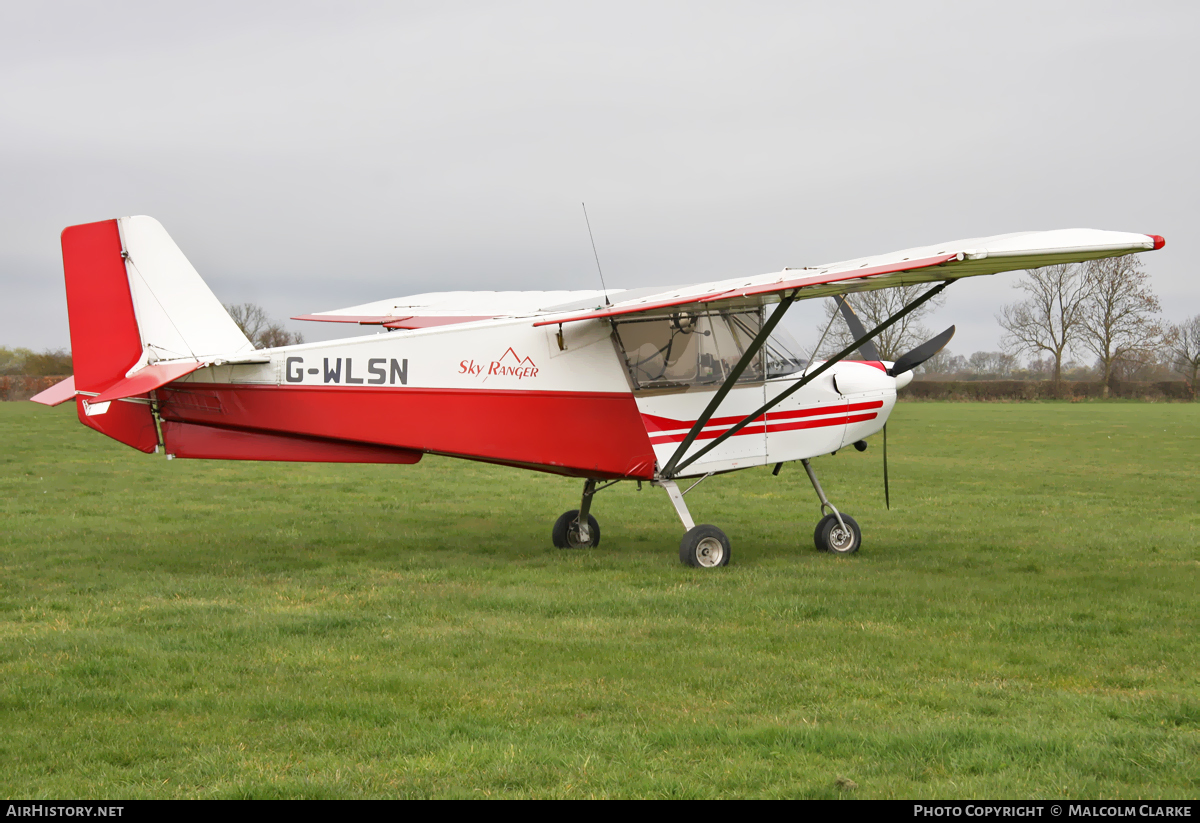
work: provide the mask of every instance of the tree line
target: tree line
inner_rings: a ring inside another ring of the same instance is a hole
[[[1000,352],[978,352],[966,357],[944,350],[921,366],[916,376],[964,379],[1091,380],[1102,382],[1105,397],[1111,387],[1121,381],[1184,379],[1195,397],[1200,366],[1200,314],[1176,325],[1162,320],[1160,301],[1151,288],[1149,276],[1137,254],[1028,270],[1014,287],[1025,293],[1024,298],[1002,307],[996,318],[1004,332]],[[940,297],[925,303],[875,340],[884,360],[893,360],[934,335],[922,322],[942,301]],[[868,328],[883,322],[929,287],[917,285],[854,294],[850,302]],[[828,327],[813,355],[824,358],[854,341],[833,300],[826,308]]]
[[[29,349],[19,347],[11,349],[0,346],[0,375],[7,376],[19,375],[38,376],[64,376],[72,374],[71,353],[67,349],[46,350],[42,352],[35,352]]]

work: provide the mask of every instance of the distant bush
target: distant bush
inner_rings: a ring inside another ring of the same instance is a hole
[[[0,347],[0,375],[29,375],[36,376],[59,375],[69,375],[73,373],[72,362],[70,352],[64,349],[48,350],[38,353],[26,348],[11,349]]]
[[[1063,382],[1057,386],[1053,381],[985,380],[959,381],[915,381],[899,392],[899,400],[997,401],[1022,401],[1060,399],[1076,400],[1099,399],[1104,396],[1104,384],[1099,382]],[[1154,382],[1120,382],[1111,387],[1108,396],[1114,398],[1149,400],[1192,400],[1192,395],[1186,381],[1158,381]]]
[[[35,376],[17,375],[0,375],[0,401],[11,401],[26,400],[62,380],[68,375]]]

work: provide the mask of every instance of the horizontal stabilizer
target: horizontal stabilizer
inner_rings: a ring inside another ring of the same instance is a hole
[[[146,366],[106,389],[97,396],[89,399],[89,404],[94,404],[131,397],[149,392],[202,368],[205,364],[195,361],[182,361],[184,362],[160,363]]]
[[[73,375],[30,398],[31,401],[50,406],[57,406],[72,399],[76,393],[74,377]]]

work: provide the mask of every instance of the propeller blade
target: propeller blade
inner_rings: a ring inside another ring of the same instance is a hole
[[[893,366],[888,372],[891,376],[897,376],[913,369],[938,353],[946,346],[955,333],[955,326],[951,326],[940,334],[906,353],[896,360]]]
[[[883,428],[883,474],[885,490],[885,504],[890,512],[890,497],[888,472],[887,451],[887,442],[886,423]]]
[[[838,306],[849,329],[851,334],[855,340],[865,337],[867,333],[861,322],[849,304],[847,295],[838,295]],[[869,340],[861,345],[858,349],[866,360],[882,361],[881,356],[873,340]]]

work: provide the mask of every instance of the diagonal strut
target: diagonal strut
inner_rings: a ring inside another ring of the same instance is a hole
[[[779,304],[751,343],[679,446],[668,461],[661,473],[664,477],[669,477],[677,462],[690,446],[766,341],[798,293],[798,289],[792,291],[790,295],[782,295]]]
[[[676,459],[684,447],[678,450],[662,473],[668,477],[676,476],[691,464],[775,406],[862,346],[864,342],[871,340],[925,302],[943,290],[951,281],[947,280],[932,288],[901,310],[828,360],[813,372],[806,374],[792,386],[775,398],[745,417],[686,460],[676,465]],[[697,420],[697,426],[702,426],[702,422]],[[698,430],[694,426],[692,434]],[[707,418],[702,418],[703,422],[707,422]],[[685,446],[692,441],[685,441]]]

